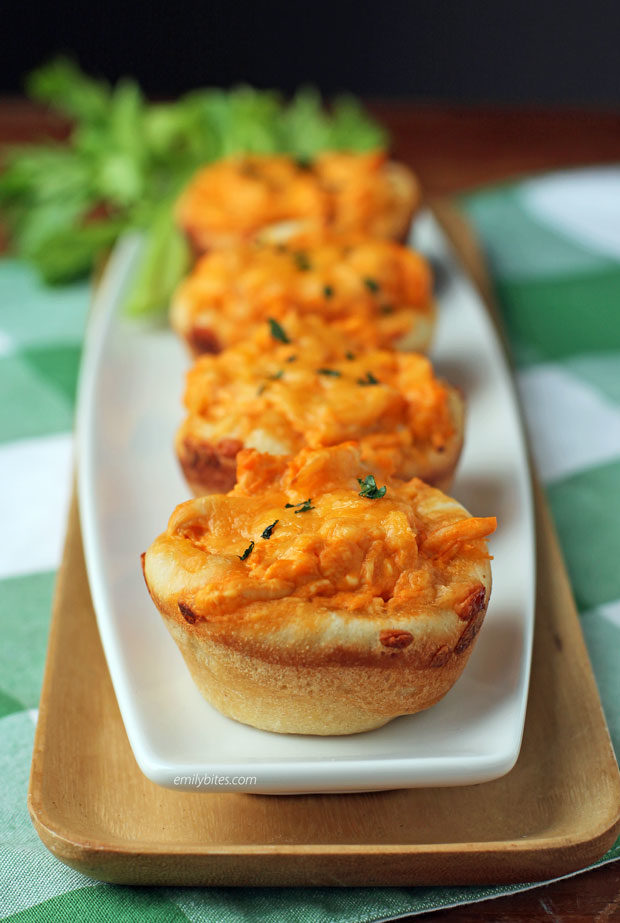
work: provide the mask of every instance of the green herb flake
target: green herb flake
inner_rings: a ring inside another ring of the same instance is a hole
[[[303,513],[316,508],[311,505],[312,501],[312,498],[308,498],[308,499],[299,503],[295,504],[289,503],[285,504],[285,509],[294,509],[296,513]]]
[[[328,368],[319,368],[316,373],[324,376],[335,377],[341,377],[341,372],[337,370]]]
[[[273,381],[278,380],[282,378],[284,374],[284,370],[280,369],[275,373],[269,376],[269,380]]]
[[[366,287],[369,291],[373,293],[377,293],[380,289],[380,285],[375,279],[370,277],[364,278],[364,283]]]
[[[379,499],[386,495],[386,485],[378,489],[374,475],[368,475],[363,479],[357,479],[361,489],[359,493],[359,496],[371,499]]]
[[[291,363],[296,361],[298,357],[294,354],[287,357],[285,361],[288,363]]]
[[[380,306],[380,313],[383,315],[389,315],[393,313],[394,313],[394,306],[390,304],[385,304]]]
[[[270,539],[274,529],[277,524],[280,520],[276,520],[270,525],[265,528],[260,536],[264,539]]]
[[[311,269],[311,264],[307,254],[303,251],[295,251],[292,255],[299,270],[303,271],[307,271]]]
[[[239,561],[245,561],[249,556],[253,550],[255,544],[252,540],[249,545],[245,550],[242,555],[238,555]]]
[[[313,159],[308,155],[299,155],[296,159],[296,165],[300,171],[307,171],[313,169]]]
[[[280,324],[273,318],[268,318],[271,336],[276,340],[285,344],[289,344],[291,341]]]
[[[354,360],[356,357],[354,353],[348,350],[345,354],[346,359],[350,361]]]
[[[378,385],[380,382],[371,372],[367,372],[365,378],[361,378],[357,380],[357,383],[362,386]]]
[[[328,299],[332,298],[334,294],[334,290],[332,286],[330,285],[325,285],[323,289],[323,293],[326,298]]]
[[[262,383],[257,389],[257,396],[261,396],[264,392],[266,388],[266,384]]]

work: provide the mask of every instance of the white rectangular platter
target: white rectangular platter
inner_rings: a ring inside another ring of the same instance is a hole
[[[411,243],[430,259],[436,272],[439,324],[431,356],[438,373],[463,390],[468,405],[465,446],[452,493],[474,516],[497,515],[499,529],[489,542],[493,560],[493,590],[486,620],[466,670],[451,692],[429,711],[397,719],[378,730],[346,737],[279,735],[245,726],[221,715],[201,698],[144,585],[139,556],[165,527],[174,506],[189,497],[172,449],[174,433],[182,418],[181,399],[188,360],[181,344],[168,329],[130,320],[122,315],[123,295],[137,265],[140,238],[126,238],[116,247],[98,289],[84,349],[78,400],[78,489],[83,541],[91,591],[104,650],[129,741],[141,770],[156,783],[173,788],[264,793],[348,792],[424,786],[454,786],[488,781],[509,772],[518,757],[525,718],[533,633],[535,578],[535,552],[530,475],[521,421],[510,371],[486,308],[454,256],[432,214],[424,212],[414,223]]]

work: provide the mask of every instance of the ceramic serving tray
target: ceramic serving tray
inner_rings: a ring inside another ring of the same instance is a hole
[[[139,556],[165,527],[174,506],[189,496],[172,449],[174,433],[182,418],[181,398],[188,361],[178,338],[165,326],[148,326],[122,316],[123,295],[136,267],[140,239],[127,239],[114,251],[98,290],[87,335],[79,391],[78,430],[78,494],[87,571],[101,639],[129,741],[141,770],[154,782],[171,787],[281,793],[358,791],[414,786],[463,785],[499,777],[511,769],[517,758],[522,736],[529,679],[534,610],[534,532],[528,462],[512,379],[497,333],[480,296],[460,265],[432,213],[426,212],[416,219],[411,242],[429,258],[435,273],[439,320],[432,355],[438,373],[463,390],[467,404],[466,441],[452,493],[474,516],[497,516],[499,526],[489,545],[494,556],[492,597],[482,632],[464,674],[448,695],[428,712],[400,718],[372,732],[344,737],[282,735],[261,731],[226,718],[202,699],[145,588]]]

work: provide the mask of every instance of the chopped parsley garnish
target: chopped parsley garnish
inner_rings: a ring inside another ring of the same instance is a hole
[[[378,488],[376,484],[375,477],[372,475],[368,475],[363,479],[357,479],[361,489],[359,493],[359,496],[371,499],[378,499],[383,497],[386,492],[386,486]]]
[[[270,328],[270,332],[272,337],[277,340],[288,345],[291,341],[280,324],[273,318],[269,318],[268,321]]]
[[[345,354],[346,359],[351,361],[355,359],[356,358],[354,353],[348,350]]]
[[[296,158],[296,166],[301,170],[308,170],[312,169],[313,165],[313,159],[308,155],[301,155]]]
[[[317,374],[333,377],[341,377],[341,372],[337,370],[328,368],[317,368]]]
[[[380,287],[379,283],[375,279],[367,276],[364,280],[364,283],[366,287],[370,292],[375,293],[379,292]]]
[[[381,383],[371,372],[367,372],[365,378],[361,378],[357,380],[358,384],[363,386],[376,385]]]
[[[334,293],[334,288],[330,285],[325,285],[323,289],[324,296],[328,299],[332,297]]]
[[[311,269],[311,264],[309,260],[308,255],[303,251],[296,251],[292,254],[298,268],[302,271],[307,271]]]
[[[251,553],[255,544],[252,540],[249,545],[245,550],[242,555],[238,555],[240,561],[243,561],[247,559]]]
[[[271,536],[275,527],[280,520],[276,520],[270,525],[265,528],[260,536],[264,539],[269,539]]]
[[[390,304],[385,304],[380,306],[380,313],[383,315],[388,315],[393,313],[394,311],[394,306]]]
[[[287,357],[286,361],[287,363],[291,363],[297,360],[298,356],[293,354],[288,357]]]
[[[308,498],[308,499],[299,503],[295,504],[289,503],[285,504],[285,508],[290,509],[295,509],[295,513],[303,513],[316,508],[311,505],[312,501],[312,498]]]
[[[269,376],[269,380],[273,380],[271,381],[277,380],[282,378],[284,374],[284,370],[280,369],[275,373]]]

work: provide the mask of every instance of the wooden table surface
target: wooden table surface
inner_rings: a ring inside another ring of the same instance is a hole
[[[456,107],[446,105],[372,102],[371,109],[392,131],[394,156],[414,166],[428,196],[449,195],[534,172],[581,165],[620,162],[620,112],[571,109]],[[512,896],[406,919],[436,923],[472,923],[479,920],[488,923],[522,923],[526,921],[553,921],[557,923],[589,923],[620,920],[620,864],[614,864],[547,886]],[[47,134],[62,138],[68,129],[62,121],[21,100],[0,99],[0,144],[33,141]]]

